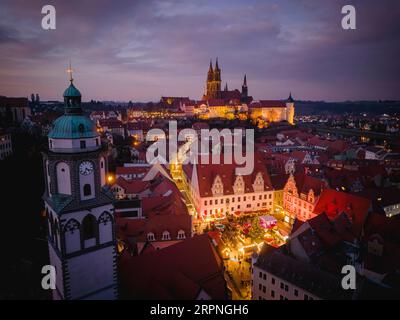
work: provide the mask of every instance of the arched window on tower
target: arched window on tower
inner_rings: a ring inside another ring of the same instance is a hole
[[[91,189],[91,185],[89,184],[85,184],[83,188],[83,192],[85,197],[90,196],[92,194]]]
[[[93,215],[89,214],[83,219],[82,224],[82,237],[84,241],[89,240],[96,237],[98,225],[96,219]]]

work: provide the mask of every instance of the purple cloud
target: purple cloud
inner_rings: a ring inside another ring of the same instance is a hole
[[[70,58],[74,65],[76,83],[84,94],[84,99],[145,101],[158,100],[161,95],[181,95],[199,99],[203,91],[209,59],[219,57],[223,80],[232,88],[239,88],[245,72],[248,76],[250,94],[257,98],[285,98],[291,90],[296,98],[334,100],[357,99],[398,99],[398,82],[400,45],[397,39],[400,29],[400,3],[395,0],[371,1],[352,1],[357,10],[357,31],[345,31],[341,29],[341,8],[347,1],[288,0],[276,1],[213,1],[209,0],[167,1],[52,1],[57,11],[57,28],[54,32],[41,30],[41,8],[47,1],[3,0],[1,4],[0,45],[0,94],[12,96],[27,96],[32,92],[37,92],[45,99],[59,99],[66,84],[65,68]]]

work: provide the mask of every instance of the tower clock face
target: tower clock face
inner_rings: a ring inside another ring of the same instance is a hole
[[[80,164],[79,169],[80,174],[84,175],[88,175],[92,173],[93,171],[93,166],[92,162],[86,161],[85,161]]]

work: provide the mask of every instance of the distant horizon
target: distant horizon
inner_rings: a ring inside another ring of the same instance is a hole
[[[295,103],[298,102],[303,103],[307,102],[316,103],[348,103],[371,102],[379,103],[392,102],[400,102],[400,98],[398,99],[379,99],[367,100],[363,99],[355,100],[320,100],[300,99],[296,99],[294,96]],[[190,100],[201,101],[201,99],[195,99],[189,96],[185,95],[179,96],[164,95],[157,98],[159,99],[146,101],[124,100],[98,100],[96,99],[82,100],[82,103],[89,103],[92,101],[104,103],[108,102],[115,103],[125,103],[127,104],[131,102],[134,104],[141,104],[156,103],[160,102],[161,97],[188,97]],[[33,92],[26,96],[8,96],[4,94],[0,93],[0,97],[1,96],[9,98],[27,98],[30,102],[32,93],[36,95],[37,92]],[[60,99],[43,99],[39,92],[40,102],[58,102],[63,103],[62,94]],[[258,99],[253,97],[253,101],[266,100],[268,99]],[[274,100],[280,100],[284,101],[286,98],[280,99],[271,99]]]

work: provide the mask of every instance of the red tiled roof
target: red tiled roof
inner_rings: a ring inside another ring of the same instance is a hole
[[[321,147],[328,148],[331,142],[325,139],[322,139],[318,137],[314,136],[308,140],[308,144],[312,146],[317,146]]]
[[[341,153],[348,149],[349,145],[349,143],[343,140],[336,140],[331,143],[330,144],[328,148],[329,151],[335,153]]]
[[[326,213],[322,213],[309,220],[308,219],[308,223],[311,227],[317,234],[323,243],[329,247],[333,247],[345,240],[352,241],[355,236],[346,229],[342,228],[343,223],[342,216],[339,220],[337,224],[329,218]]]
[[[128,181],[121,177],[119,177],[115,183],[115,185],[117,185],[123,189],[124,189],[125,193],[130,194],[138,194],[143,191],[149,188],[150,187],[150,183],[146,181],[138,180],[136,180]]]
[[[250,108],[286,108],[286,104],[285,101],[281,100],[261,100],[257,101],[253,101],[250,105]]]
[[[315,177],[307,175],[303,173],[300,173],[293,176],[295,181],[297,190],[299,194],[303,194],[308,195],[308,194],[311,189],[313,190],[315,196],[319,196],[323,189],[328,187],[327,183],[325,181]]]
[[[270,177],[271,183],[274,190],[283,190],[286,184],[289,177],[289,175],[287,174],[279,174]]]
[[[191,229],[192,219],[188,212],[187,208],[180,196],[180,195],[175,192],[167,196],[156,196],[142,197],[141,201],[143,219],[117,218],[118,232],[121,238],[127,239],[131,237],[136,237],[137,241],[147,242],[147,233],[154,233],[156,242],[162,240],[162,233],[166,231],[170,232],[171,240],[176,240],[179,229],[185,232],[186,237],[191,237]]]
[[[342,212],[346,213],[352,225],[353,235],[359,236],[371,206],[371,201],[368,199],[360,197],[350,194],[336,191],[332,189],[325,189],[319,198],[313,213],[318,215],[324,212],[331,221],[337,218]]]
[[[227,299],[227,288],[223,273],[223,264],[215,249],[207,235],[203,235],[188,239],[181,242],[163,249],[143,255],[122,260],[119,268],[120,272],[123,298],[134,299],[196,299],[201,289],[202,289],[214,299]]]
[[[116,170],[116,175],[128,175],[133,174],[131,175],[143,174],[147,174],[151,168],[150,166],[136,166],[134,167],[117,167]]]
[[[196,170],[198,183],[201,197],[212,197],[212,187],[216,176],[218,175],[221,179],[223,186],[223,191],[224,195],[229,195],[234,194],[233,187],[236,177],[235,171],[237,167],[244,167],[244,165],[238,165],[234,163],[230,164],[196,164]],[[254,169],[251,175],[243,176],[243,178],[245,185],[245,192],[250,193],[254,192],[252,186],[258,173],[261,173],[264,181],[264,191],[272,190],[272,187],[269,175],[261,158],[255,154],[254,159]],[[190,182],[191,181],[193,172],[193,164],[188,164],[183,166],[183,169]],[[221,163],[223,163],[223,156],[221,156]]]

